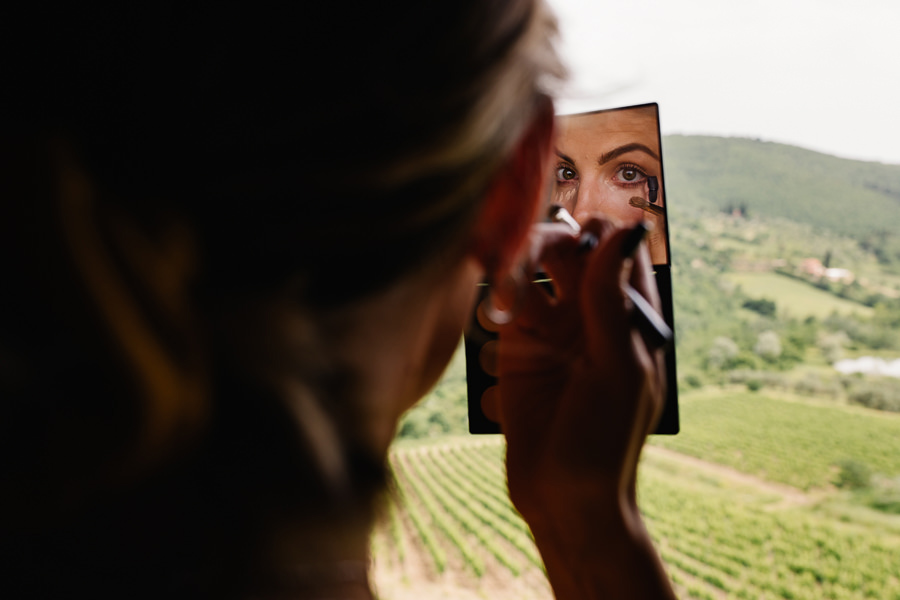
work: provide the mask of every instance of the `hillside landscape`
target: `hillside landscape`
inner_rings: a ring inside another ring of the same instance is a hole
[[[750,214],[771,219],[785,219],[810,226],[814,229],[851,237],[877,256],[893,264],[900,258],[900,237],[895,227],[900,221],[900,166],[843,159],[788,145],[747,139],[703,136],[666,136],[663,141],[666,182],[673,208],[702,213],[744,210]]]
[[[669,212],[682,432],[677,436],[652,436],[639,473],[639,503],[681,598],[900,598],[900,428],[900,377],[900,366],[900,166],[839,159],[796,147],[750,139],[671,135],[663,140],[666,195]],[[398,487],[373,538],[373,572],[380,598],[551,598],[528,531],[505,498],[502,437],[466,435],[465,360],[458,352],[439,385],[403,419],[391,456]],[[868,372],[854,372],[854,365],[867,365]]]

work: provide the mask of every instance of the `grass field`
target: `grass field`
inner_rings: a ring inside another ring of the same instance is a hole
[[[741,287],[747,295],[757,298],[767,298],[775,301],[780,315],[787,311],[791,315],[797,317],[815,316],[820,318],[825,317],[835,311],[839,313],[856,313],[862,316],[871,316],[872,308],[840,298],[807,284],[773,272],[737,272],[724,275],[728,280]]]
[[[874,472],[893,477],[900,474],[900,414],[798,400],[789,401],[747,391],[725,392],[716,388],[680,396],[681,436],[655,436],[650,443],[738,469],[743,472],[803,489],[828,487],[834,477],[835,466],[842,460],[853,460],[867,465]]]

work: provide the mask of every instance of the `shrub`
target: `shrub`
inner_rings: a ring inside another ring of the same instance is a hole
[[[851,341],[844,331],[840,330],[834,333],[826,333],[820,334],[818,341],[818,345],[821,350],[826,361],[832,364],[836,362],[842,358],[844,347]]]
[[[780,339],[778,335],[775,331],[768,330],[760,333],[753,351],[767,361],[773,362],[782,354],[782,347]]]
[[[866,504],[872,508],[885,512],[895,514],[900,514],[900,477],[889,478],[883,477],[873,477],[872,482],[872,488],[866,499]]]
[[[900,381],[893,379],[856,379],[846,378],[844,382],[848,382],[847,387],[848,399],[851,403],[874,409],[892,412],[900,412]]]
[[[759,299],[749,299],[743,302],[742,307],[764,316],[774,317],[776,313],[776,304],[774,301],[764,298]]]
[[[735,369],[757,370],[760,366],[760,361],[758,356],[748,350],[745,350],[740,352],[735,358],[733,358],[729,365],[730,368]]]
[[[692,373],[685,376],[683,379],[684,384],[690,389],[697,389],[703,386],[703,382],[701,378],[697,375]]]
[[[751,386],[758,386],[754,392],[763,387],[788,389],[790,385],[790,381],[787,376],[776,372],[751,369],[741,369],[728,372],[728,382],[734,384],[745,384],[750,390]]]
[[[858,345],[873,349],[888,349],[900,347],[900,334],[897,330],[883,324],[874,322],[870,320],[862,320],[854,315],[845,315],[834,313],[823,321],[826,328],[833,331],[844,331],[851,341]]]
[[[838,473],[834,484],[841,488],[852,489],[860,489],[869,487],[871,480],[871,473],[867,465],[861,462],[851,459],[844,459],[838,463]]]
[[[715,369],[722,369],[728,367],[739,353],[739,349],[736,343],[728,337],[721,336],[714,339],[708,354],[708,362],[709,366]]]
[[[842,396],[843,388],[836,378],[832,377],[824,377],[815,373],[806,373],[803,377],[793,383],[793,389],[796,393],[816,397],[827,397],[831,399],[836,399]]]

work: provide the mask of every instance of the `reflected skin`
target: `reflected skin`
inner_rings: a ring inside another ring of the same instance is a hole
[[[652,223],[653,230],[648,237],[652,264],[664,264],[668,263],[665,229],[665,218],[630,205],[629,200],[635,196],[648,200],[648,176],[655,176],[660,182],[660,191],[655,206],[664,207],[657,112],[655,106],[642,107],[559,117],[552,202],[563,205],[581,225],[597,214],[624,226],[632,225],[642,220]]]

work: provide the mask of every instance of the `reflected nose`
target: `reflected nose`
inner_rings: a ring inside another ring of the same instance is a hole
[[[629,199],[633,194],[630,188],[620,189],[602,180],[583,180],[577,196],[575,208],[572,212],[574,218],[582,224],[592,216],[598,215],[620,225],[629,225],[645,219],[644,211],[629,204]]]
[[[594,182],[583,182],[578,188],[574,198],[574,202],[570,211],[575,219],[581,223],[585,222],[592,215],[602,211],[602,198]]]

